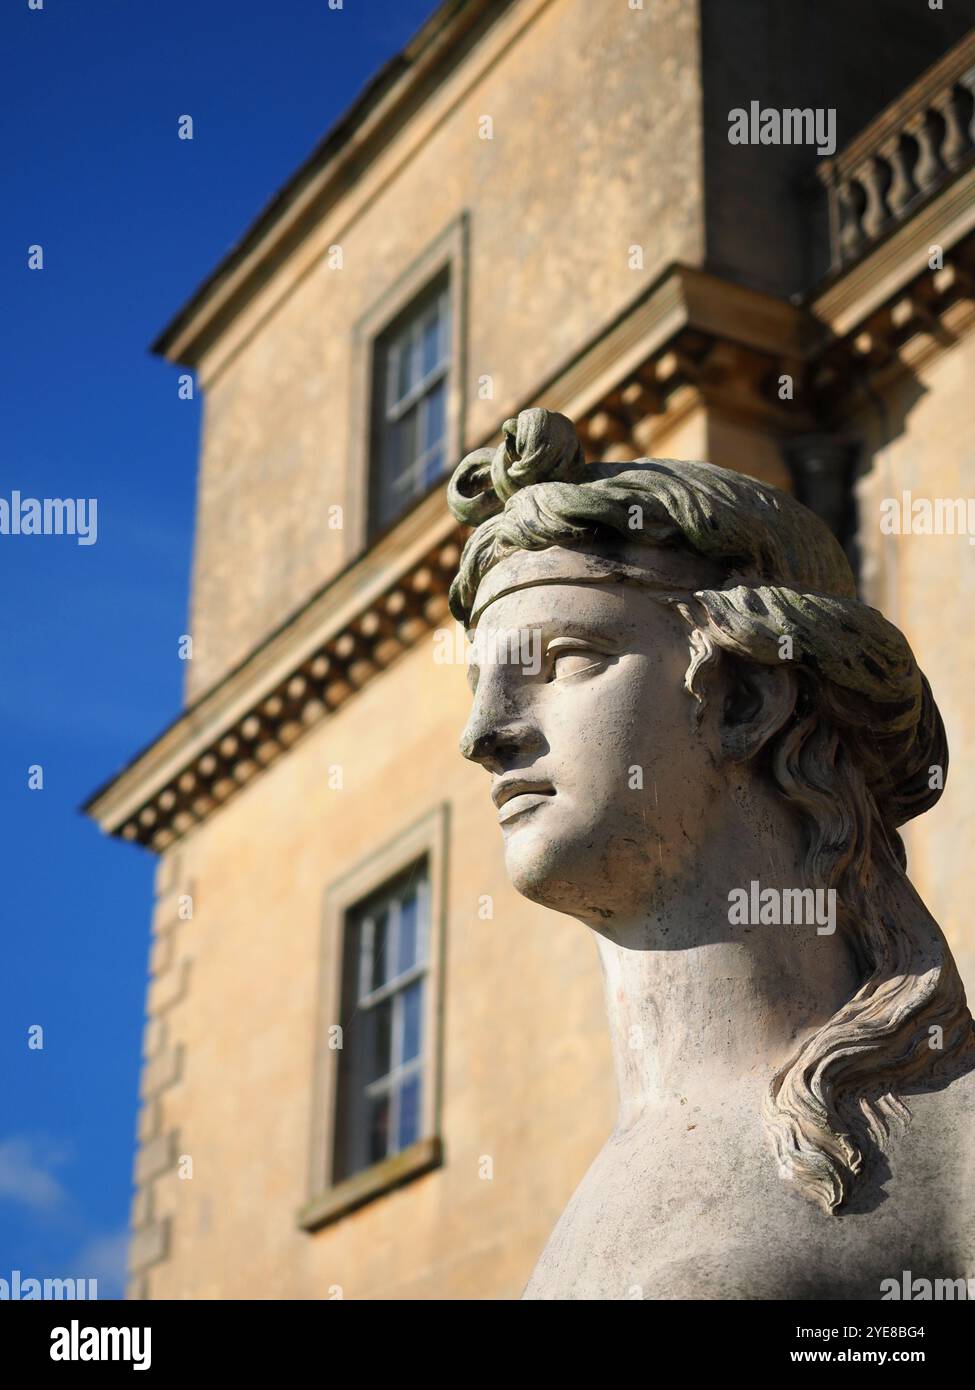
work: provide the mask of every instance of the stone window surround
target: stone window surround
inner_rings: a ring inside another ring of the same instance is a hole
[[[378,339],[446,271],[449,277],[451,359],[449,364],[445,440],[445,458],[457,460],[463,453],[465,401],[469,217],[465,210],[451,222],[364,314],[353,327],[351,365],[352,394],[349,417],[350,452],[344,511],[347,564],[358,558],[382,531],[370,537],[368,529],[373,412],[374,348]]]
[[[307,1199],[296,1214],[299,1227],[311,1232],[441,1164],[444,1150],[440,1133],[442,1068],[443,968],[445,945],[446,891],[449,805],[442,802],[326,889],[322,921],[312,1105],[311,1144]],[[427,858],[430,896],[429,949],[423,1023],[424,1049],[421,1137],[415,1144],[333,1185],[331,1180],[338,1052],[329,1047],[329,1029],[340,1019],[343,945],[347,912],[423,856]]]

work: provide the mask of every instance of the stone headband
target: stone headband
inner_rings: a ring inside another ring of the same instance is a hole
[[[520,551],[501,560],[486,573],[478,586],[468,626],[471,632],[488,606],[509,593],[543,585],[633,583],[649,588],[687,595],[698,589],[723,586],[728,580],[713,564],[685,552],[635,544],[614,546],[591,546],[583,551],[554,546],[539,550]]]

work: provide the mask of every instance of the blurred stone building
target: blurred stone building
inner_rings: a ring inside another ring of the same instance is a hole
[[[522,407],[545,404],[577,420],[591,458],[702,457],[793,490],[831,521],[858,563],[864,595],[906,631],[942,705],[954,761],[943,801],[907,833],[912,874],[975,984],[975,945],[964,873],[975,826],[974,643],[975,553],[966,534],[895,534],[884,499],[964,499],[975,493],[974,41],[957,16],[913,0],[785,6],[770,0],[449,0],[367,88],[162,334],[155,350],[196,373],[205,397],[185,713],[89,803],[102,828],[159,855],[130,1257],[135,1297],[490,1298],[518,1296],[556,1217],[613,1124],[614,1099],[595,951],[584,928],[517,898],[507,881],[486,777],[456,753],[469,699],[463,661],[444,661],[445,597],[463,538],[444,507],[444,473]],[[745,112],[759,144],[729,140],[733,111]],[[835,141],[781,142],[810,135],[835,112]]]

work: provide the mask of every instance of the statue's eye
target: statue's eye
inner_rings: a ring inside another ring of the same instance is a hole
[[[595,674],[604,668],[607,658],[604,654],[591,648],[571,645],[558,639],[547,648],[549,680],[564,679],[587,672]]]
[[[580,651],[569,651],[555,654],[552,665],[553,677],[558,679],[577,674],[600,663],[593,658],[593,654]]]

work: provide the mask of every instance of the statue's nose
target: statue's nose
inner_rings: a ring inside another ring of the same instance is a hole
[[[529,722],[522,720],[498,720],[475,715],[469,722],[460,739],[460,751],[465,758],[484,767],[490,772],[499,773],[525,760],[526,754],[541,741],[539,734]]]
[[[483,765],[487,765],[494,760],[498,746],[499,732],[495,730],[478,730],[468,725],[461,736],[460,745],[460,751],[466,759]]]

